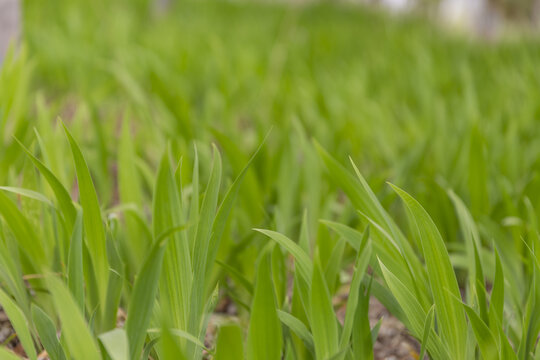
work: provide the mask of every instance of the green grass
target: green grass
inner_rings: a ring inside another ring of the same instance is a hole
[[[540,44],[536,38],[505,39],[492,43],[455,37],[415,17],[395,18],[370,10],[346,5],[318,4],[307,6],[221,2],[180,2],[161,15],[147,1],[105,0],[86,2],[61,0],[54,3],[24,1],[23,47],[5,58],[0,73],[0,301],[29,359],[46,350],[51,359],[344,359],[370,359],[380,325],[369,327],[369,297],[374,296],[403,323],[431,359],[540,359],[537,341],[540,328],[540,216],[540,103],[538,99]],[[236,310],[231,317],[216,313],[216,307],[227,298]],[[336,297],[346,285],[345,315],[338,318]],[[8,349],[1,347],[0,358],[15,358]],[[118,320],[118,313],[127,313],[126,323]]]

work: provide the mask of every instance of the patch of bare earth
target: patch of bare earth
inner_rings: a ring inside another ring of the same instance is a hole
[[[0,306],[0,346],[4,346],[15,353],[21,357],[25,355],[24,351],[20,343],[17,338],[15,333],[7,316]]]
[[[382,318],[382,322],[374,348],[375,359],[398,360],[414,360],[418,359],[420,350],[420,345],[408,332],[405,327],[398,319],[391,315],[385,307],[376,299],[373,296],[370,300],[369,317],[371,327],[375,326],[378,321]]]
[[[416,338],[412,337],[403,324],[386,309],[373,295],[370,299],[370,304],[368,314],[371,328],[375,327],[378,322],[381,321],[380,327],[376,341],[374,345],[374,358],[377,360],[419,360],[420,345]],[[348,284],[340,289],[337,296],[334,300],[334,305],[336,306],[338,319],[343,323],[345,315],[349,289]]]

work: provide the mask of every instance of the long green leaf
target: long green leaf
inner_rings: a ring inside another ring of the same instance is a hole
[[[426,263],[428,276],[436,307],[437,317],[442,337],[447,344],[454,357],[458,359],[464,358],[464,351],[466,347],[466,320],[462,309],[448,295],[448,291],[453,295],[459,298],[460,294],[456,278],[443,240],[434,222],[420,204],[406,192],[396,186],[391,185],[404,202],[409,212],[412,224],[415,228],[415,232],[419,237]]]
[[[56,327],[48,315],[36,305],[32,305],[31,309],[33,322],[39,335],[40,340],[48,354],[51,360],[62,360],[66,359],[65,353],[59,340],[58,340]]]
[[[321,271],[320,266],[316,260],[313,268],[313,272],[310,299],[311,308],[309,317],[315,345],[315,351],[318,359],[328,359],[339,351],[338,332],[337,319],[333,310],[330,293]]]
[[[418,358],[420,359],[424,359],[424,355],[426,350],[428,338],[433,328],[434,315],[435,305],[433,305],[431,309],[429,311],[426,317],[422,339],[420,353]]]
[[[316,353],[315,352],[314,341],[312,335],[302,321],[290,314],[284,311],[278,310],[278,316],[281,322],[285,325],[294,333],[301,339],[303,340],[305,344],[312,354]]]
[[[484,359],[489,360],[493,359],[494,360],[499,359],[499,348],[497,344],[493,335],[486,324],[482,320],[478,314],[469,306],[465,304],[462,304],[465,310],[469,319],[481,352]],[[454,300],[457,302],[457,299]]]
[[[206,274],[208,262],[208,256],[210,251],[212,231],[218,203],[218,199],[221,181],[222,163],[220,153],[214,145],[213,154],[212,168],[198,219],[197,231],[193,251],[193,276],[202,281],[193,281],[190,302],[190,314],[188,328],[190,332],[197,334],[201,331],[200,327],[201,323],[200,319],[202,315],[203,307],[205,301],[204,297],[206,289],[205,284]],[[197,350],[191,344],[186,353],[190,355]]]
[[[51,170],[31,153],[21,142],[17,140],[18,143],[27,155],[34,165],[40,172],[48,183],[53,191],[60,207],[68,223],[68,231],[69,231],[76,218],[76,210],[68,192]]]
[[[129,353],[128,340],[124,329],[115,329],[108,332],[99,335],[99,339],[107,351],[112,360],[129,360]]]
[[[353,327],[361,283],[367,269],[372,254],[370,245],[364,245],[362,251],[358,253],[354,269],[353,277],[351,283],[344,322],[340,340],[340,348],[343,348],[349,342]],[[363,243],[369,238],[369,230],[365,230]]]
[[[352,346],[353,358],[357,360],[373,360],[373,345],[376,341],[381,321],[372,329],[370,330],[369,311],[371,287],[373,283],[372,278],[366,287],[363,283],[357,290],[359,293],[359,299],[355,310],[353,327],[356,330],[352,332]],[[343,351],[346,348],[342,347]]]
[[[160,281],[161,292],[160,301],[163,311],[169,314],[172,321],[171,326],[176,328],[187,329],[190,294],[193,275],[189,244],[185,233],[174,232],[170,234],[170,240],[168,244],[163,263],[163,271]],[[154,243],[163,234],[182,225],[183,218],[183,211],[177,187],[170,164],[168,151],[165,151],[162,156],[155,184],[153,203],[153,229]]]
[[[411,332],[418,338],[421,338],[423,334],[424,324],[427,315],[426,313],[416,298],[404,284],[399,279],[395,274],[391,273],[385,265],[379,261],[379,264],[381,268],[385,281],[398,302],[407,318]],[[435,358],[449,360],[454,358],[449,355],[449,351],[438,336],[433,332],[431,332],[428,338],[427,347],[428,352]]]
[[[2,347],[0,347],[0,358],[4,360],[18,360],[22,359],[17,355],[11,351],[8,350]]]
[[[138,359],[143,350],[143,346],[151,316],[158,288],[159,281],[167,239],[156,243],[142,266],[141,271],[135,282],[132,294],[132,300],[129,304],[128,309],[128,316],[125,326],[127,337],[129,341],[129,353],[131,359]]]
[[[2,192],[0,192],[0,213],[3,217],[15,236],[21,249],[30,257],[35,267],[39,268],[47,263],[48,259],[46,259],[42,243],[36,233],[35,229],[28,219],[21,212],[9,197]]]
[[[77,216],[73,229],[68,256],[67,277],[68,287],[71,292],[81,311],[84,311],[84,287],[83,264],[83,219],[82,210],[79,210]]]
[[[504,311],[504,295],[505,291],[504,286],[504,274],[502,264],[497,250],[495,248],[495,274],[494,279],[493,286],[490,299],[489,311],[490,327],[492,331],[495,331],[497,326],[503,323]]]
[[[72,296],[69,291],[61,281],[51,275],[47,279],[47,284],[51,294],[53,303],[62,325],[62,334],[67,344],[71,356],[78,360],[100,360],[101,356],[96,343],[79,309],[78,305]]]
[[[40,193],[32,190],[17,187],[1,186],[0,185],[0,190],[2,190],[33,199],[42,202],[47,205],[52,207],[53,205],[52,203],[47,197]]]
[[[244,359],[243,343],[242,334],[242,329],[236,324],[226,324],[221,326],[220,326],[217,339],[216,348],[215,360],[240,360]]]
[[[86,236],[86,242],[92,261],[96,277],[100,303],[103,305],[106,303],[106,293],[108,281],[108,275],[109,269],[107,256],[105,232],[98,200],[95,188],[90,173],[88,166],[78,145],[65,125],[64,130],[69,141],[73,156],[77,176],[80,199],[83,210],[83,216],[84,228]]]
[[[36,360],[37,356],[36,352],[30,331],[29,324],[23,312],[7,293],[0,289],[0,303],[9,319],[28,357],[32,360]]]
[[[140,176],[136,167],[136,156],[130,126],[130,122],[126,117],[122,124],[122,132],[120,138],[118,149],[118,186],[120,201],[126,204],[132,204],[139,209],[142,207],[142,196]],[[126,227],[129,243],[126,247],[130,257],[130,265],[137,271],[144,260],[147,251],[150,245],[149,240],[151,240],[140,233],[140,225],[132,211],[125,214]]]
[[[261,229],[253,229],[269,237],[290,252],[295,259],[299,271],[302,277],[308,284],[311,283],[311,275],[313,272],[313,263],[309,257],[300,246],[284,235],[274,231]]]
[[[247,360],[277,360],[281,359],[283,346],[281,324],[278,317],[276,309],[276,302],[271,273],[269,255],[265,253],[262,256],[258,266],[257,274],[257,278],[251,311],[247,342]]]

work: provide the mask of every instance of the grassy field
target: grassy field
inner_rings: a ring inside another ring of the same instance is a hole
[[[0,71],[0,302],[27,358],[94,360],[185,359],[325,359],[332,360],[371,359],[380,324],[369,326],[369,297],[376,297],[422,345],[417,358],[446,359],[540,359],[537,341],[540,329],[540,99],[540,42],[534,38],[512,38],[490,43],[450,35],[420,19],[391,17],[368,9],[327,3],[304,6],[234,2],[175,2],[165,13],[146,0],[24,2],[22,49],[4,59]],[[0,349],[0,359],[19,359],[8,340]],[[336,299],[346,289],[345,316],[337,316]],[[224,301],[229,303],[227,316],[215,316]]]

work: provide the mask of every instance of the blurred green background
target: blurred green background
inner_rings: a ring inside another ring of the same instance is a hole
[[[412,191],[440,220],[447,217],[433,188],[444,182],[468,201],[477,215],[488,215],[496,219],[505,215],[510,202],[516,203],[526,194],[534,204],[539,200],[537,171],[539,146],[537,123],[540,111],[537,95],[540,74],[537,70],[540,48],[534,36],[489,42],[450,34],[415,16],[392,17],[373,9],[344,4],[314,4],[298,6],[264,3],[206,2],[172,2],[166,11],[157,11],[149,1],[104,1],[24,2],[24,47],[31,74],[31,81],[22,78],[8,90],[18,108],[15,116],[24,117],[16,127],[28,129],[35,125],[36,106],[46,108],[51,120],[59,114],[78,131],[88,152],[97,160],[91,164],[104,204],[115,203],[109,170],[114,166],[115,138],[122,117],[132,117],[140,156],[152,167],[162,147],[153,145],[171,138],[177,149],[190,149],[192,141],[206,143],[213,141],[247,157],[270,130],[274,128],[265,149],[265,158],[257,164],[257,185],[269,204],[273,203],[284,163],[303,162],[299,136],[315,139],[342,161],[352,156],[375,189],[385,196],[384,181],[390,180]],[[310,178],[302,178],[301,167],[292,166],[290,176],[298,178],[298,188],[309,188]],[[299,209],[312,200],[309,196],[298,201],[286,200]],[[17,86],[31,89],[32,97],[22,89],[17,100]],[[291,195],[302,197],[302,192],[290,191]],[[5,142],[13,142],[4,130]]]

